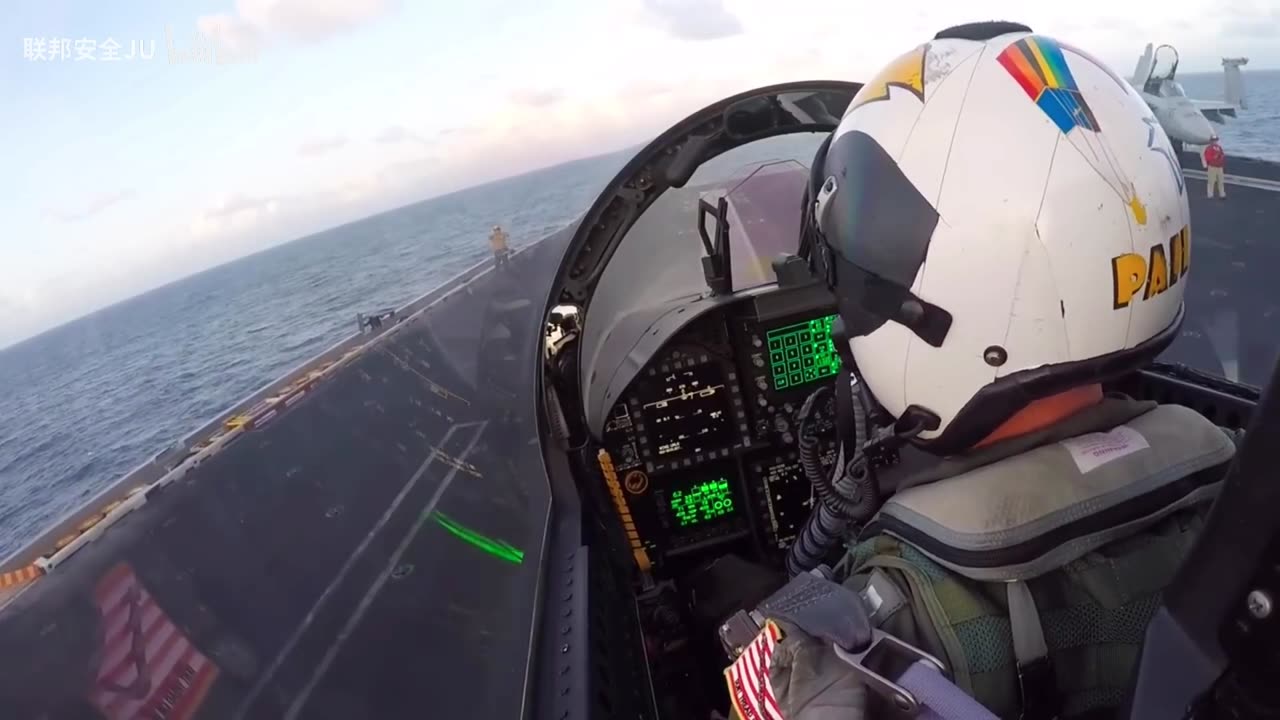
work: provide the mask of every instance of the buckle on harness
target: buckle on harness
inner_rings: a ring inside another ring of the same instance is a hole
[[[1022,705],[1020,720],[1057,720],[1060,716],[1061,702],[1052,663],[1046,655],[1026,663],[1017,664],[1018,682]]]
[[[889,678],[898,678],[914,664],[922,662],[945,678],[943,662],[919,649],[879,629],[872,623],[863,597],[851,589],[814,574],[803,572],[759,606],[765,615],[793,623],[810,635],[832,644],[836,656],[850,667],[872,691],[884,698],[903,716],[912,717],[920,711],[921,703],[914,694]],[[731,633],[732,625],[726,624],[721,636],[723,641]]]
[[[921,661],[933,666],[941,674],[945,675],[944,666],[938,659],[907,643],[878,629],[872,628],[872,640],[860,651],[849,651],[833,643],[835,654],[858,674],[869,688],[892,703],[896,710],[910,718],[920,711],[920,703],[914,695],[888,678],[899,674],[913,663]]]
[[[738,610],[719,627],[718,634],[722,647],[730,661],[736,660],[757,636],[764,625],[764,618],[757,612],[748,612],[744,610]]]

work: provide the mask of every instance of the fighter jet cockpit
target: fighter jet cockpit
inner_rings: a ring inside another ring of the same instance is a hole
[[[566,583],[560,603],[549,599],[547,618],[590,611],[584,628],[567,619],[555,627],[588,643],[563,643],[562,671],[575,677],[548,708],[584,711],[587,716],[708,719],[750,716],[726,691],[725,669],[743,649],[740,622],[789,579],[835,564],[856,527],[830,522],[833,470],[841,460],[834,384],[857,371],[844,351],[835,298],[813,274],[801,224],[815,156],[861,86],[836,82],[806,82],[764,88],[723,100],[682,121],[637,154],[601,194],[570,241],[547,304],[547,346],[540,398],[554,503],[570,498],[582,525],[561,525],[591,556],[584,569],[580,554],[549,570],[552,589]],[[1192,407],[1225,428],[1248,425],[1259,397],[1253,389],[1214,380],[1183,365],[1167,363],[1110,382],[1108,390]],[[905,442],[885,442],[868,460],[878,501],[892,496],[898,480],[940,461]],[[1195,582],[1187,581],[1173,594],[1181,605],[1158,618],[1172,627],[1206,607]],[[1155,717],[1141,700],[1172,677],[1154,662],[1144,664],[1130,717]],[[1197,643],[1217,631],[1206,622],[1189,632],[1215,675],[1225,665],[1224,652]],[[1221,564],[1223,547],[1209,544],[1195,562]],[[1200,652],[1153,642],[1168,657]]]
[[[1162,97],[1186,97],[1186,93],[1181,84],[1175,79],[1179,62],[1179,57],[1176,49],[1169,45],[1163,44],[1157,47],[1145,63],[1148,76],[1145,81],[1144,90],[1148,93]]]

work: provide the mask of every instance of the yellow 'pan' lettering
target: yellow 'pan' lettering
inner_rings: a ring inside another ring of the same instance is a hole
[[[1129,253],[1112,258],[1113,291],[1113,304],[1115,309],[1120,309],[1128,306],[1133,297],[1146,281],[1147,275],[1147,269],[1146,262],[1142,256],[1132,253]]]
[[[1180,233],[1172,237],[1170,241],[1170,254],[1169,283],[1171,286],[1177,283],[1183,272],[1183,257],[1185,253],[1184,245],[1181,239],[1183,235],[1181,231]]]
[[[1143,299],[1149,299],[1166,291],[1170,285],[1168,265],[1164,247],[1160,245],[1153,245],[1150,250],[1150,255],[1148,279],[1144,292]]]
[[[1164,293],[1189,271],[1190,261],[1190,232],[1188,227],[1184,227],[1169,239],[1167,251],[1163,244],[1151,246],[1148,259],[1137,253],[1128,253],[1112,258],[1113,300],[1113,309],[1123,309],[1130,305],[1138,291],[1142,290],[1142,299],[1146,300]]]
[[[1189,269],[1191,247],[1189,226],[1184,226],[1180,232],[1176,235],[1174,241],[1182,248],[1179,275],[1185,275]]]

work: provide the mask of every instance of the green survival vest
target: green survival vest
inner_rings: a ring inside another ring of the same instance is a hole
[[[1066,719],[1120,706],[1139,655],[1146,626],[1198,531],[1235,449],[1235,437],[1186,407],[1136,402],[1122,397],[1072,419],[1079,434],[900,491],[878,513],[838,569],[863,596],[875,625],[945,661],[954,681],[1002,718],[1018,718],[1025,704],[1047,703]]]

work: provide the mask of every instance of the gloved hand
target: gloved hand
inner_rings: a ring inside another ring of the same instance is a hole
[[[830,645],[811,637],[789,622],[774,622],[772,631],[769,625],[725,673],[735,716],[741,720],[864,720],[866,713],[867,689],[850,667],[836,656]],[[775,642],[771,642],[770,632],[782,636]]]

